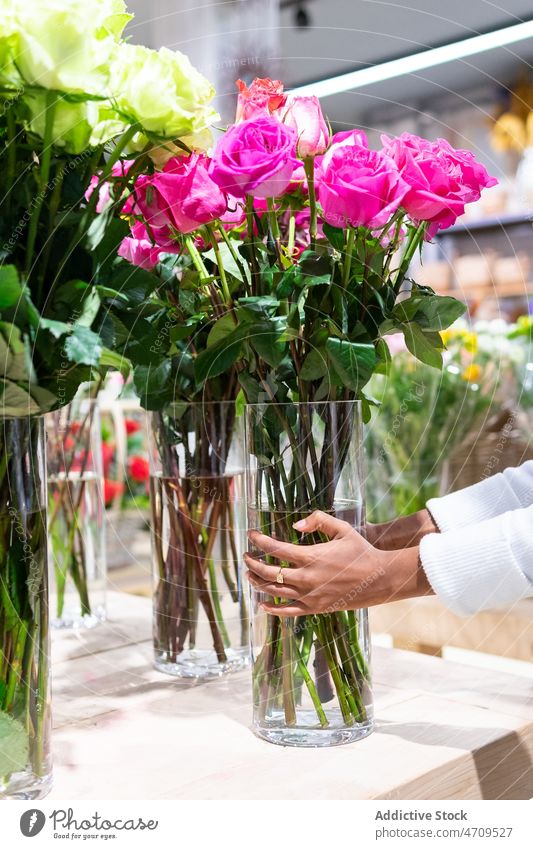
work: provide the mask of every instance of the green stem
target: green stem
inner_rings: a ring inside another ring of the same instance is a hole
[[[6,176],[7,182],[7,216],[9,216],[11,207],[11,194],[15,184],[16,164],[17,153],[16,146],[16,129],[15,120],[12,107],[8,105],[6,117],[7,121],[7,172]]]
[[[50,171],[53,141],[53,132],[56,107],[60,96],[54,91],[48,91],[46,95],[46,103],[45,108],[46,112],[45,125],[38,184],[39,191],[33,202],[27,237],[25,266],[26,276],[30,273],[32,267],[35,244],[40,215],[46,194]],[[40,300],[41,290],[37,299],[37,308],[41,306]]]
[[[294,695],[295,690],[293,672],[292,631],[292,627],[290,623],[287,619],[283,619],[281,626],[282,637],[281,642],[282,686],[283,692],[283,704],[286,724],[290,727],[296,725],[296,709]]]
[[[304,160],[304,168],[308,185],[308,191],[310,214],[310,245],[312,251],[316,248],[317,232],[317,209],[315,183],[314,166],[314,161],[313,157],[306,157]]]
[[[209,233],[211,238],[216,259],[224,301],[224,305],[229,308],[232,306],[232,300],[228,284],[225,270],[219,246],[213,226],[208,224],[206,228]]]
[[[212,558],[210,558],[208,564],[208,569],[211,595],[218,627],[224,643],[225,648],[230,648],[230,639],[223,617],[220,602],[220,595],[217,584],[215,566]]]
[[[295,235],[296,225],[294,212],[291,209],[289,220],[288,234],[287,251],[289,258],[293,258],[295,243]]]
[[[305,655],[300,652],[297,646],[295,646],[296,657],[298,670],[307,687],[321,726],[328,727],[329,723],[315,686],[307,667],[308,659]],[[310,630],[312,641],[312,630]]]
[[[323,648],[327,662],[337,695],[343,718],[347,725],[353,725],[354,719],[347,700],[344,684],[342,679],[337,661],[333,653],[332,646],[328,637],[325,618],[321,616],[317,617],[316,628],[316,632],[319,640]]]
[[[397,295],[399,292],[417,248],[423,238],[427,228],[427,222],[421,222],[416,229],[411,229],[406,246],[394,283],[394,289]]]
[[[345,620],[345,624],[349,638],[350,646],[354,655],[360,674],[365,680],[369,681],[369,671],[360,646],[357,634],[357,620],[355,611],[349,610],[342,614],[341,618]]]
[[[191,235],[186,235],[184,240],[192,261],[201,278],[201,282],[205,283],[209,280],[211,276],[207,270],[200,253],[195,245],[194,240]]]
[[[247,239],[250,252],[250,262],[252,277],[252,289],[256,291],[259,295],[263,293],[260,290],[260,280],[259,267],[255,250],[254,219],[254,214],[253,197],[247,195],[246,202]]]
[[[346,289],[349,283],[353,250],[355,238],[355,233],[354,229],[350,227],[347,231],[347,237],[345,255],[343,267],[343,274],[342,281],[344,289]]]
[[[233,240],[229,238],[227,233],[222,223],[218,221],[216,225],[218,231],[222,237],[231,254],[233,259],[238,267],[241,274],[242,280],[245,286],[247,285],[248,281],[245,268],[241,258],[233,245]]]

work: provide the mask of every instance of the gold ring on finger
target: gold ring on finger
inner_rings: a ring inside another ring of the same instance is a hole
[[[283,569],[281,566],[276,577],[276,582],[279,584],[284,584]]]

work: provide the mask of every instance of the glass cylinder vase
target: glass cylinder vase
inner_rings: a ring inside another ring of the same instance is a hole
[[[42,418],[0,418],[1,463],[0,482],[0,799],[35,799],[43,797],[50,789],[52,777],[50,746],[51,722],[49,680],[49,634],[44,427]]]
[[[358,587],[354,587],[352,599],[339,599],[333,610],[320,614],[286,618],[267,614],[259,605],[272,598],[252,588],[252,648],[254,729],[258,736],[276,744],[315,747],[337,745],[357,740],[369,734],[373,728],[370,668],[370,648],[367,610],[357,608]],[[246,442],[248,459],[246,473],[248,530],[254,529],[283,541],[304,545],[325,541],[321,533],[297,534],[292,525],[315,510],[328,512],[360,529],[364,523],[363,470],[361,441],[360,406],[358,402],[325,402],[321,403],[271,404],[250,405],[247,409]],[[290,570],[290,564],[252,549],[252,554],[266,562]]]
[[[151,489],[153,581],[153,631],[156,668],[171,675],[198,679],[215,677],[242,668],[248,661],[248,608],[241,581],[242,539],[244,524],[242,417],[237,417],[234,402],[174,403],[161,412],[154,413],[151,420]]]
[[[48,528],[51,569],[51,624],[57,628],[91,628],[105,619],[106,568],[101,429],[98,400],[81,397],[47,416],[48,512]]]

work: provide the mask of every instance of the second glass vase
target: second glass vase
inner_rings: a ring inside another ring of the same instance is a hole
[[[171,675],[190,678],[212,678],[241,668],[248,662],[248,609],[241,583],[242,534],[244,527],[242,424],[235,412],[235,402],[176,403],[153,415],[151,425],[151,484],[152,538],[154,588],[153,602],[154,614],[153,631],[156,668]]]

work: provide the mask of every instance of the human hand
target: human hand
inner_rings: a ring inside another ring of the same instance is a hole
[[[404,517],[399,517],[389,522],[381,524],[372,524],[368,523],[365,527],[365,538],[375,547],[384,551],[390,551],[403,549],[418,545],[425,534],[440,532],[427,508],[417,512]]]
[[[255,531],[249,532],[249,538],[255,547],[279,560],[281,565],[266,564],[251,553],[244,554],[249,571],[246,576],[255,589],[283,600],[282,604],[264,602],[260,605],[268,612],[280,616],[293,616],[362,608],[401,599],[433,594],[432,590],[421,564],[417,546],[390,552],[377,550],[349,524],[320,511],[294,524],[296,530],[305,533],[320,532],[329,537],[329,542],[307,545],[297,545],[280,541]],[[283,584],[276,582],[282,568]]]
[[[386,586],[385,553],[377,550],[358,533],[348,522],[342,521],[322,512],[318,511],[293,525],[296,530],[305,533],[320,532],[329,537],[329,541],[311,545],[286,543],[252,530],[248,535],[254,547],[279,559],[280,565],[266,564],[249,553],[245,553],[245,561],[249,569],[248,579],[257,590],[282,599],[286,604],[263,603],[262,607],[269,612],[282,616],[291,616],[363,607],[383,601],[387,593]],[[282,568],[283,584],[276,582]],[[280,564],[291,564],[291,568]]]

